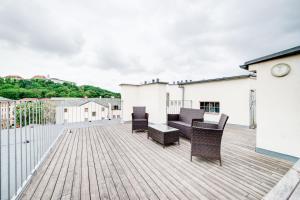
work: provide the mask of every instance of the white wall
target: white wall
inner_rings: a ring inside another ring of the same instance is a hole
[[[103,119],[107,119],[109,116],[108,108],[91,101],[87,103],[80,106],[60,106],[56,107],[56,117],[57,123],[61,123],[68,122],[66,123],[80,122],[84,122],[86,118],[89,121],[94,121]],[[96,112],[96,116],[92,116],[92,112]],[[64,108],[66,108],[68,112],[64,112]],[[85,112],[85,108],[88,108],[88,112]],[[101,109],[103,108],[104,110]]]
[[[166,123],[166,84],[160,83],[153,83],[155,84],[137,85],[129,85],[121,84],[121,93],[123,104],[123,121],[131,121],[131,114],[133,110],[133,106],[146,106],[146,112],[149,113],[149,122],[154,123]]]
[[[243,78],[241,79],[236,79],[220,81],[216,81],[203,83],[196,83],[184,85],[185,91],[184,90],[185,100],[192,100],[192,108],[200,109],[200,101],[205,101],[220,102],[220,114],[213,113],[205,113],[204,120],[218,122],[221,113],[229,114],[229,119],[228,123],[249,126],[250,119],[249,104],[249,98],[251,86],[252,79],[248,78]],[[177,92],[173,85],[169,91],[171,96],[174,96],[181,101],[182,89],[177,87]],[[171,94],[171,93],[175,93],[175,95]]]
[[[300,55],[278,59],[249,66],[249,70],[257,70],[257,79],[254,85],[256,89],[257,103],[257,147],[293,156],[300,157]],[[271,76],[271,68],[278,63],[285,63],[290,65],[291,71],[289,75],[280,78]]]
[[[171,85],[167,85],[167,91],[169,94],[169,100],[182,100],[182,89],[177,87],[179,86],[176,84],[177,85],[169,84]]]

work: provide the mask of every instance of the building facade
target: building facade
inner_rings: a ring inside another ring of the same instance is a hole
[[[299,117],[300,109],[300,46],[293,48],[252,60],[247,62],[241,66],[242,68],[256,73],[257,77],[253,84],[256,92],[257,102],[256,101],[257,109],[257,132],[256,141],[257,151],[264,153],[281,156],[281,157],[286,155],[298,158],[300,157],[300,115]]]
[[[50,100],[57,102],[56,103],[56,122],[60,124],[64,123],[87,122],[108,119],[117,119],[121,118],[121,102],[119,99],[101,98],[89,98],[91,99],[73,98],[70,99],[66,98],[54,98]]]
[[[251,100],[250,96],[251,94],[253,77],[250,75],[242,75],[222,78],[197,81],[181,82],[174,84],[170,84],[158,82],[154,83],[137,85],[121,84],[121,94],[124,106],[124,121],[131,121],[132,106],[145,106],[150,115],[148,120],[155,123],[166,123],[166,117],[167,113],[174,114],[179,113],[181,107],[200,109],[200,108],[205,110],[204,120],[209,121],[218,122],[221,113],[225,113],[230,116],[228,123],[245,126],[255,126],[255,115],[251,111]]]

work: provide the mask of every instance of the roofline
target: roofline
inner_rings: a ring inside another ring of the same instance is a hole
[[[300,54],[300,46],[298,46],[288,49],[275,53],[261,57],[245,62],[243,65],[240,65],[240,68],[247,70],[248,70],[249,66],[250,65],[267,61],[280,58],[286,57],[288,56]]]
[[[219,78],[209,79],[202,80],[189,82],[185,83],[180,83],[176,85],[187,85],[191,84],[206,83],[211,82],[222,81],[231,80],[244,79],[252,77],[254,75],[248,74],[246,75],[240,75],[236,76],[224,77]]]
[[[79,106],[85,105],[85,104],[93,102],[104,107],[108,108],[109,106],[104,105],[100,103],[93,100],[85,102],[84,102],[78,105]]]
[[[150,83],[142,84],[129,84],[123,83],[118,85],[121,86],[142,86],[149,85],[158,84],[162,84],[166,85],[169,83],[167,82],[156,82],[152,83],[154,82],[148,82]]]

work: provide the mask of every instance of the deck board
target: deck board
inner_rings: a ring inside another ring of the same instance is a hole
[[[20,199],[130,199],[134,200],[141,199],[164,199],[168,200],[179,199],[191,200],[196,199],[261,199],[280,179],[289,169],[293,163],[259,154],[255,152],[255,131],[242,128],[232,127],[226,128],[222,143],[222,153],[223,167],[219,166],[218,162],[194,157],[190,163],[190,141],[181,138],[180,145],[175,144],[164,148],[159,144],[147,138],[146,133],[131,133],[131,126],[127,124],[116,124],[116,125],[73,128],[71,133],[66,132],[60,137],[51,153],[34,175],[31,182],[21,195]]]

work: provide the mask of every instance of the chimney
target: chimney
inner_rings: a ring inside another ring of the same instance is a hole
[[[186,84],[188,81],[189,80],[185,80]]]
[[[147,84],[147,81],[144,81],[144,84]]]
[[[174,86],[175,85],[175,81],[173,81]]]
[[[177,85],[178,84],[181,82],[177,81]]]
[[[158,79],[157,77],[156,82],[159,83],[159,78]]]
[[[189,81],[192,82],[192,80]]]
[[[155,79],[152,79],[152,83],[155,83]]]

